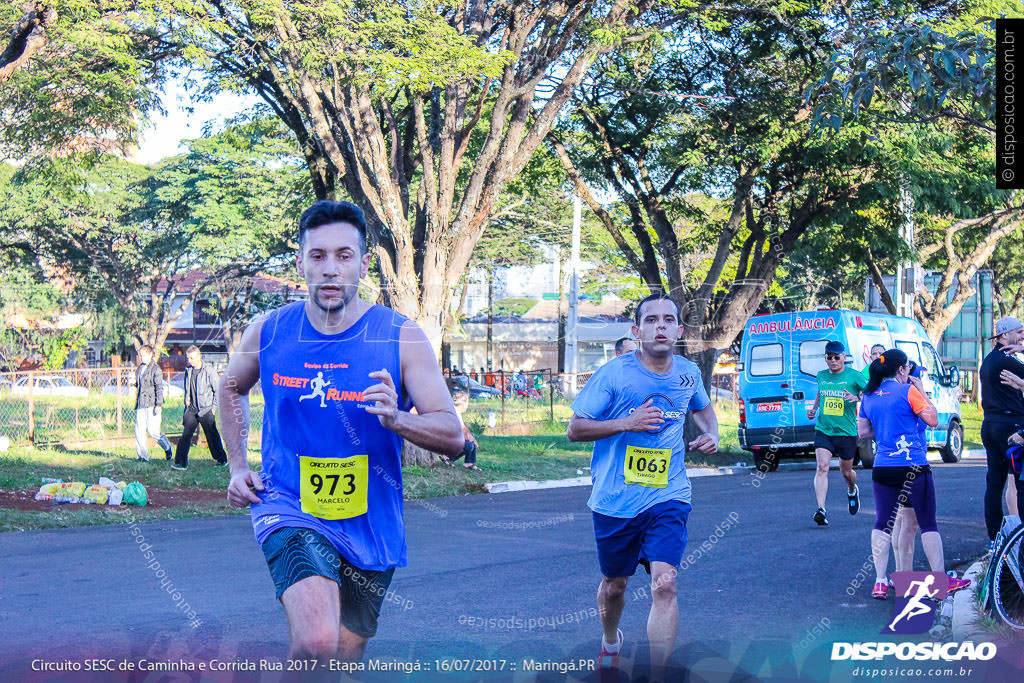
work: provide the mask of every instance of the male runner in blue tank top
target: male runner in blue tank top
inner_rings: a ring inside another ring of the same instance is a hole
[[[683,433],[686,413],[691,410],[701,435],[687,446],[708,455],[716,452],[719,439],[717,419],[701,378],[700,370],[693,362],[672,353],[682,331],[677,304],[663,294],[653,294],[637,304],[633,336],[641,343],[638,351],[615,358],[597,370],[574,401],[567,435],[570,441],[595,441],[591,467],[593,487],[588,505],[592,510],[602,579],[597,598],[604,634],[598,664],[598,680],[617,680],[622,634],[618,629],[628,579],[642,563],[652,577],[652,604],[647,628],[651,654],[652,681],[664,681],[665,666],[676,638],[679,612],[676,596],[676,577],[686,543],[691,488],[683,461],[687,448]]]
[[[229,456],[231,477],[227,494],[233,506],[251,505],[251,520],[290,625],[290,659],[317,660],[324,674],[330,660],[358,661],[369,638],[375,635],[378,616],[395,568],[407,564],[402,504],[401,448],[404,438],[431,451],[453,455],[463,450],[462,431],[429,341],[417,325],[389,308],[364,302],[357,295],[359,280],[367,274],[370,260],[362,211],[348,202],[319,201],[305,211],[299,221],[297,268],[309,289],[308,299],[287,305],[251,322],[221,381],[220,403],[224,440]],[[260,380],[264,401],[261,472],[251,472],[245,455],[249,423],[249,391]]]

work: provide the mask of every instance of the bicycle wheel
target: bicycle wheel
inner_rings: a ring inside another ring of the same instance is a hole
[[[1013,630],[1024,632],[1024,525],[1012,533],[1003,546],[997,559],[993,575],[992,592],[993,607],[1002,621]]]

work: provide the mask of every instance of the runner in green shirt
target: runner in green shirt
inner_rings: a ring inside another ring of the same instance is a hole
[[[880,344],[874,344],[870,350],[870,357],[861,372],[867,380],[869,377],[870,364],[885,352],[885,347]]]
[[[852,465],[857,449],[857,403],[868,381],[862,373],[846,367],[846,348],[840,341],[828,341],[825,347],[825,357],[827,368],[817,374],[818,392],[812,407],[807,410],[808,419],[813,419],[820,405],[821,411],[816,423],[814,443],[817,465],[814,481],[814,489],[818,506],[813,518],[816,523],[823,526],[829,524],[825,507],[828,485],[828,475],[831,458],[835,455],[840,459],[840,470],[848,485],[848,499],[850,515],[856,514],[859,509],[859,491]]]

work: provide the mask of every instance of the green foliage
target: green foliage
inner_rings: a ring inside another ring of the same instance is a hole
[[[519,317],[535,306],[537,302],[535,299],[527,298],[521,298],[512,297],[494,301],[494,315],[498,317]]]
[[[159,108],[158,88],[165,77],[162,60],[169,54],[137,9],[143,4],[132,0],[51,0],[42,4],[56,16],[45,32],[47,42],[37,54],[19,68],[0,87],[0,152],[3,156],[41,160],[85,152],[88,156],[104,150],[126,148],[136,141],[140,125],[151,111]],[[21,17],[26,3],[11,0],[0,7],[0,26],[13,26]]]
[[[995,16],[1021,16],[1024,6],[1019,0],[989,0],[984,2],[940,2],[926,11],[877,15],[877,8],[869,6],[852,15],[854,21],[841,23],[834,30],[833,41],[841,47],[832,54],[830,66],[809,91],[808,100],[818,100],[811,126],[836,130],[862,110],[873,107],[880,115],[911,122],[926,121],[938,116],[994,131],[995,107]]]

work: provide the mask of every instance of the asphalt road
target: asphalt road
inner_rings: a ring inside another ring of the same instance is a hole
[[[58,680],[67,674],[31,673],[32,660],[81,662],[89,656],[137,662],[234,662],[237,667],[282,658],[287,648],[287,624],[246,515],[51,531],[0,534],[0,680]],[[379,631],[366,650],[367,662],[396,660],[433,669],[417,675],[359,672],[356,680],[594,680],[593,673],[526,673],[531,661],[558,663],[595,659],[601,630],[594,606],[599,574],[587,501],[589,487],[438,499],[406,504],[410,566],[398,570],[383,608]],[[831,525],[823,528],[812,523],[811,471],[694,478],[688,552],[679,582],[680,628],[671,681],[858,680],[851,671],[857,663],[829,661],[833,641],[878,640],[894,603],[872,600],[869,536],[874,514],[869,473],[862,472],[863,510],[854,518],[846,513],[840,474],[832,471]],[[983,552],[987,544],[982,515],[984,465],[968,462],[934,468],[947,568],[962,568]],[[628,585],[622,627],[626,638],[622,680],[643,680],[648,672],[645,624],[650,601],[642,568]],[[998,660],[959,680],[1021,681],[1021,671],[1001,669],[998,661],[1021,654],[1000,653]],[[501,673],[438,674],[438,666],[461,667],[457,659],[498,660]],[[277,673],[220,672],[205,680],[279,680]],[[73,674],[75,680],[106,680],[107,674]],[[142,557],[141,545],[148,545],[160,567]],[[917,568],[927,569],[918,545]],[[146,680],[174,680],[153,672]]]

